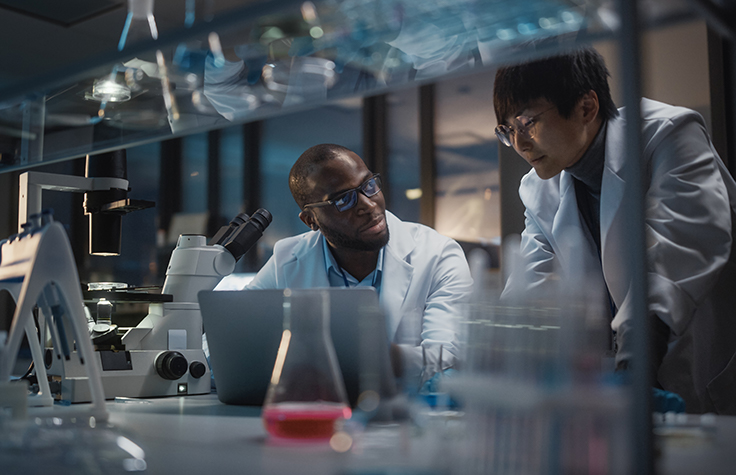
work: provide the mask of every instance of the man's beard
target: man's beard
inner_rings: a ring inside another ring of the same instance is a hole
[[[387,244],[389,240],[389,231],[386,227],[386,232],[369,240],[353,237],[339,231],[328,229],[321,227],[320,230],[329,243],[338,248],[344,248],[361,251],[375,251],[379,250]]]

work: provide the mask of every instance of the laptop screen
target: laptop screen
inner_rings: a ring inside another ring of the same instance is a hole
[[[283,315],[284,289],[269,289],[264,290],[216,291],[200,291],[199,296],[200,308],[210,353],[210,361],[219,399],[225,404],[262,405],[269,385],[283,329]],[[330,332],[351,407],[355,407],[362,392],[372,390],[385,397],[394,396],[397,391],[389,357],[389,346],[383,314],[380,310],[377,294],[373,288],[326,288],[330,302]]]

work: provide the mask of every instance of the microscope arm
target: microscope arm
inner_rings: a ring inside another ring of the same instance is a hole
[[[186,340],[186,349],[201,349],[202,325],[197,298],[198,292],[202,290],[212,290],[222,278],[233,272],[236,263],[235,258],[222,245],[207,245],[204,235],[181,235],[176,248],[172,253],[168,267],[162,293],[174,296],[173,302],[149,305],[149,313],[136,327],[129,330],[123,337],[123,342],[128,349],[152,350],[157,349],[172,349],[172,335],[179,335]]]
[[[172,253],[168,267],[162,293],[173,295],[175,302],[189,302],[196,303],[198,292],[202,290],[212,290],[222,278],[232,273],[235,268],[236,260],[231,253],[221,245],[207,245],[204,236],[194,235],[183,235],[179,238],[177,246]]]
[[[27,223],[30,216],[40,213],[42,209],[42,190],[80,192],[97,191],[113,189],[128,189],[129,184],[128,180],[119,178],[97,177],[86,177],[30,171],[21,174],[19,178],[19,211],[18,216],[19,232],[23,231],[20,224]]]
[[[201,349],[202,325],[198,302],[198,293],[203,290],[213,290],[222,278],[232,273],[238,259],[256,243],[272,220],[271,214],[266,209],[259,209],[250,218],[244,214],[240,214],[228,225],[223,227],[214,238],[215,243],[208,245],[203,235],[181,235],[170,259],[162,292],[173,296],[173,302],[161,304],[150,304],[149,313],[137,327],[131,330],[122,338],[127,348],[143,349],[171,348],[172,332],[177,332],[181,335],[186,335],[186,347]]]

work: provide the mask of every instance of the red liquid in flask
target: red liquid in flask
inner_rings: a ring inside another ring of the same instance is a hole
[[[262,417],[266,430],[274,437],[293,439],[329,439],[334,433],[335,421],[342,418],[347,419],[351,417],[351,409],[341,404],[319,403],[285,403],[271,405],[263,408]]]

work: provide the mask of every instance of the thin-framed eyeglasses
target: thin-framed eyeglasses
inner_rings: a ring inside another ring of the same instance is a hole
[[[555,108],[557,106],[553,106],[533,116],[518,116],[514,119],[520,124],[516,126],[498,125],[495,129],[495,133],[499,140],[505,145],[512,148],[512,139],[515,133],[523,134],[529,137],[534,137],[534,126],[541,115]]]
[[[307,209],[313,207],[321,207],[334,205],[339,212],[343,212],[352,208],[357,204],[358,198],[357,193],[359,192],[369,198],[374,196],[381,191],[381,179],[379,173],[375,173],[358,187],[343,192],[333,199],[304,205],[302,209]]]

